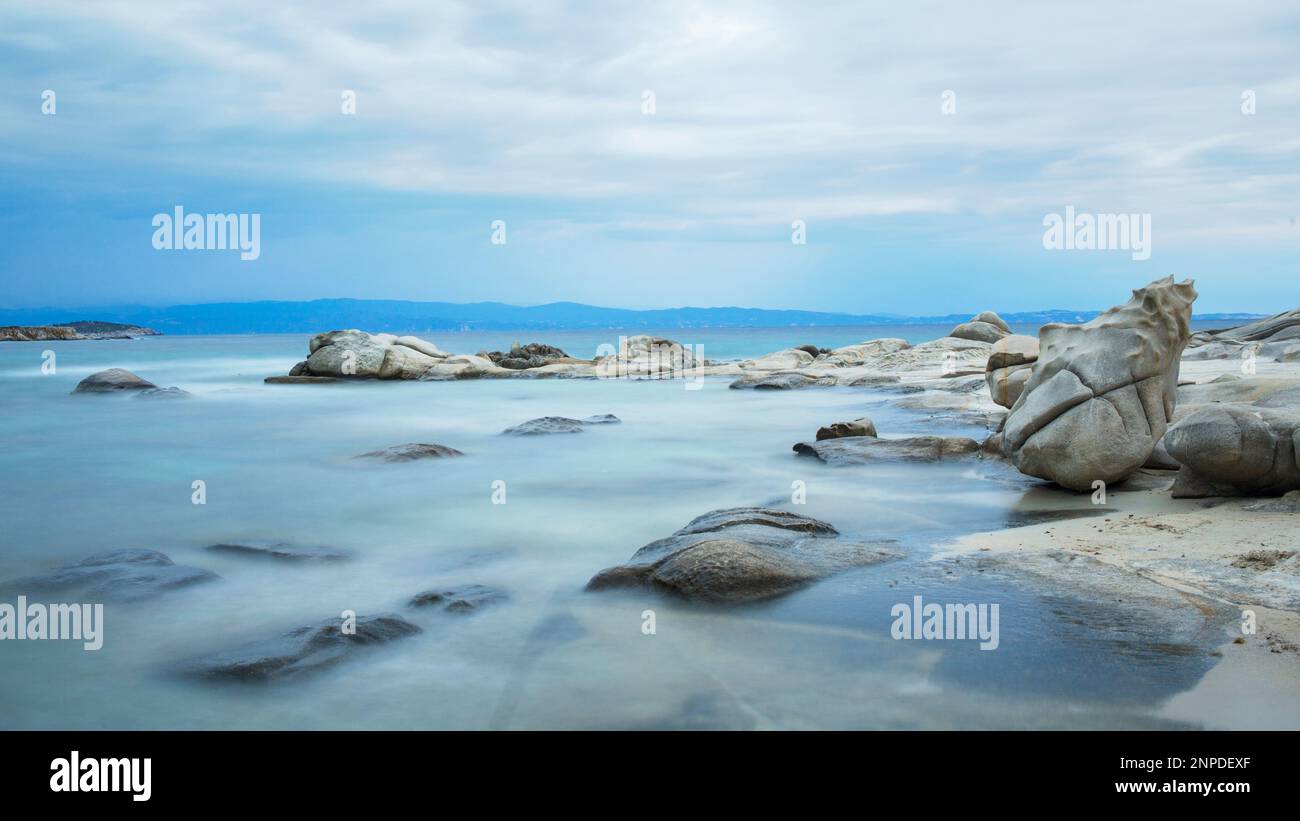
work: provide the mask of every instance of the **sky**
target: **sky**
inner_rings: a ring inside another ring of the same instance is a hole
[[[926,315],[982,310],[1093,309],[1123,302],[1132,289],[1169,274],[1198,281],[1198,310],[1274,313],[1300,304],[1300,7],[1285,3],[1000,2],[658,3],[468,2],[68,2],[0,3],[0,307],[53,307],[343,297],[535,304],[565,300],[617,307],[733,306]],[[260,256],[250,261],[231,251],[155,249],[154,216],[184,211],[260,215]],[[1150,215],[1150,252],[1044,248],[1044,219],[1069,207],[1077,213]],[[344,113],[344,91],[355,93],[355,113]],[[504,222],[505,243],[493,243],[495,221]]]

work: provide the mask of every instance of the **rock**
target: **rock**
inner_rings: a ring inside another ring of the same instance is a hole
[[[1196,294],[1191,280],[1177,285],[1170,276],[1137,290],[1127,304],[1112,308],[1083,325],[1047,324],[1040,330],[1040,357],[1006,421],[1003,444],[1009,459],[1022,473],[1054,481],[1072,490],[1087,491],[1094,481],[1117,482],[1146,463],[1174,413],[1180,356],[1189,336],[1188,323]]]
[[[1191,406],[1215,403],[1248,403],[1258,401],[1280,392],[1300,390],[1300,379],[1283,377],[1270,377],[1258,376],[1242,377],[1235,374],[1224,374],[1209,382],[1190,385],[1178,388],[1178,406]]]
[[[308,375],[346,378],[419,379],[433,367],[445,361],[448,356],[431,344],[414,337],[396,337],[390,334],[373,335],[355,329],[329,332],[315,336],[309,343],[310,354],[305,366],[296,366],[290,376]]]
[[[747,370],[775,371],[780,370],[795,370],[809,366],[814,362],[815,354],[810,354],[806,349],[792,348],[773,353],[741,363],[741,368]]]
[[[354,554],[350,551],[321,545],[298,545],[267,540],[247,540],[239,542],[220,543],[207,546],[207,550],[215,552],[257,558],[265,558],[288,561],[314,562],[319,561],[338,561],[350,559]]]
[[[680,374],[706,364],[692,348],[668,339],[644,335],[620,338],[620,348],[615,354],[597,358],[595,362],[595,375],[600,378],[663,378]]]
[[[832,350],[812,345],[802,345],[794,347],[797,350],[804,351],[814,358],[824,354],[829,354]]]
[[[891,374],[872,374],[853,379],[847,383],[851,387],[897,388],[907,391],[914,390],[919,392],[925,389],[920,386],[902,386],[900,376]]]
[[[288,375],[292,377],[303,376],[311,376],[307,361],[303,360],[294,365],[291,369]]]
[[[793,372],[761,373],[747,374],[732,382],[729,387],[733,389],[778,390],[786,390],[813,387],[826,387],[838,384],[833,377],[825,377],[791,371]]]
[[[172,590],[218,579],[216,574],[199,568],[174,564],[169,557],[159,551],[139,549],[121,549],[95,554],[75,564],[65,566],[50,573],[6,582],[2,587],[23,594],[55,594],[83,598],[88,601],[135,601],[150,598]]]
[[[1005,367],[987,371],[985,379],[991,397],[996,404],[1009,409],[1014,405],[1021,395],[1032,374],[1033,364],[1026,364],[1017,366]]]
[[[886,357],[911,348],[911,344],[900,338],[881,338],[835,349],[818,356],[816,362],[817,366],[850,368],[876,365]]]
[[[998,369],[1032,364],[1037,361],[1040,353],[1040,343],[1037,337],[1013,334],[1000,339],[993,344],[987,363],[987,371],[991,372]]]
[[[144,327],[107,322],[93,321],[77,321],[58,326],[8,326],[0,327],[0,341],[96,340],[112,340],[133,339],[137,337],[159,335],[159,332]]]
[[[560,348],[539,343],[530,343],[523,346],[514,345],[509,353],[497,352],[481,354],[498,366],[513,370],[522,370],[540,367],[559,361],[571,361],[570,357]]]
[[[990,324],[996,327],[1007,334],[1011,334],[1011,329],[1007,323],[996,313],[992,311],[984,311],[973,317],[972,321]]]
[[[73,393],[109,392],[129,390],[145,390],[158,388],[154,384],[128,371],[118,368],[113,368],[92,374],[79,382]]]
[[[297,376],[271,376],[264,379],[264,384],[316,384],[339,383],[345,381],[339,378],[334,377],[312,376],[301,375]]]
[[[960,324],[950,332],[949,337],[990,343],[994,343],[1011,332],[1010,328],[997,314],[990,311],[985,311],[974,317],[968,322]]]
[[[848,422],[836,422],[821,428],[815,433],[818,441],[837,438],[865,436],[877,437],[877,432],[872,420],[866,417],[862,417]]]
[[[981,446],[976,440],[965,437],[935,436],[921,436],[890,439],[882,439],[868,436],[831,439],[810,443],[797,443],[792,448],[798,455],[813,457],[832,465],[850,465],[880,462],[935,462],[945,459],[966,457],[978,454]]]
[[[1165,444],[1165,439],[1163,438],[1157,444],[1146,462],[1144,464],[1142,468],[1158,470],[1178,470],[1182,465],[1169,454]],[[1166,437],[1169,435],[1166,431]]]
[[[419,627],[395,615],[384,615],[357,617],[354,632],[343,632],[341,619],[328,619],[316,625],[299,627],[276,638],[255,642],[191,661],[180,666],[180,673],[202,678],[254,682],[291,680],[331,667],[368,649],[423,632]]]
[[[588,426],[593,425],[622,423],[620,419],[611,414],[601,414],[580,420],[563,417],[544,417],[530,420],[504,430],[501,434],[518,436],[531,435],[540,435],[562,433],[580,433]]]
[[[773,509],[737,508],[711,512],[699,517],[669,537],[651,543],[639,549],[626,564],[602,570],[587,583],[588,591],[627,587],[645,587],[702,602],[746,602],[781,595],[847,568],[880,563],[902,555],[891,543],[862,543],[843,540],[831,525],[812,518]]]
[[[418,608],[436,607],[447,612],[456,613],[466,613],[478,611],[484,607],[506,600],[507,596],[502,591],[489,587],[475,584],[447,589],[421,592],[411,599],[407,606]]]
[[[165,388],[149,388],[141,390],[135,393],[135,399],[181,399],[192,398],[192,394],[178,387],[172,386]]]
[[[421,443],[409,443],[394,446],[360,455],[354,458],[374,459],[389,463],[400,463],[432,458],[443,458],[463,456],[463,452],[441,444]]]
[[[1170,455],[1182,465],[1177,490],[1184,496],[1202,492],[1206,495],[1277,495],[1300,487],[1300,408],[1266,408],[1237,404],[1219,404],[1201,407],[1178,420],[1165,435],[1165,445]]]

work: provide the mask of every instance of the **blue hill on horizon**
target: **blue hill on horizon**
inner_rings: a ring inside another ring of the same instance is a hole
[[[457,303],[337,298],[306,301],[266,301],[213,303],[159,307],[132,305],[78,308],[0,309],[0,325],[55,325],[88,320],[138,325],[169,334],[308,333],[343,328],[360,328],[368,331],[539,330],[598,328],[642,330],[656,329],[860,326],[881,325],[955,324],[969,320],[976,312],[914,317],[891,314],[855,314],[732,307],[686,307],[645,310],[598,307],[568,301],[532,306],[518,306],[497,302]],[[1001,313],[1003,320],[1014,323],[1083,322],[1099,314],[1099,310],[1052,310]],[[1197,314],[1196,320],[1229,322],[1255,319],[1265,315],[1241,313]]]

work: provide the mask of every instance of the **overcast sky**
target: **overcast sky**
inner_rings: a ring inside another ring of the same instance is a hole
[[[1284,3],[796,3],[318,2],[43,2],[0,5],[0,307],[351,297],[535,303],[563,300],[632,308],[725,305],[904,314],[1104,307],[1167,273],[1198,280],[1198,311],[1276,311],[1300,306],[1300,17]],[[235,252],[154,250],[152,216],[180,205],[190,212],[261,214],[261,257],[245,262]],[[1044,250],[1044,217],[1068,206],[1080,212],[1151,214],[1151,258],[1137,262],[1128,251]],[[491,243],[492,221],[505,220],[506,244]],[[356,114],[341,113],[343,90],[356,92]],[[793,221],[806,223],[807,244],[791,243]],[[55,91],[56,114],[42,113],[43,91]],[[1253,91],[1255,114],[1242,113],[1245,91]],[[643,111],[646,90],[654,93],[654,114]],[[949,89],[956,113],[942,110]]]

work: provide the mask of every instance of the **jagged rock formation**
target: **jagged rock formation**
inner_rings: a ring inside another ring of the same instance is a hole
[[[1175,408],[1180,356],[1188,340],[1191,309],[1196,293],[1191,280],[1178,284],[1170,276],[1135,291],[1127,303],[1110,309],[1083,325],[1049,324],[1040,329],[1040,355],[1022,392],[1005,421],[1003,445],[1006,455],[1022,473],[1054,481],[1073,490],[1090,490],[1094,481],[1116,482],[1143,466],[1164,434]]]

